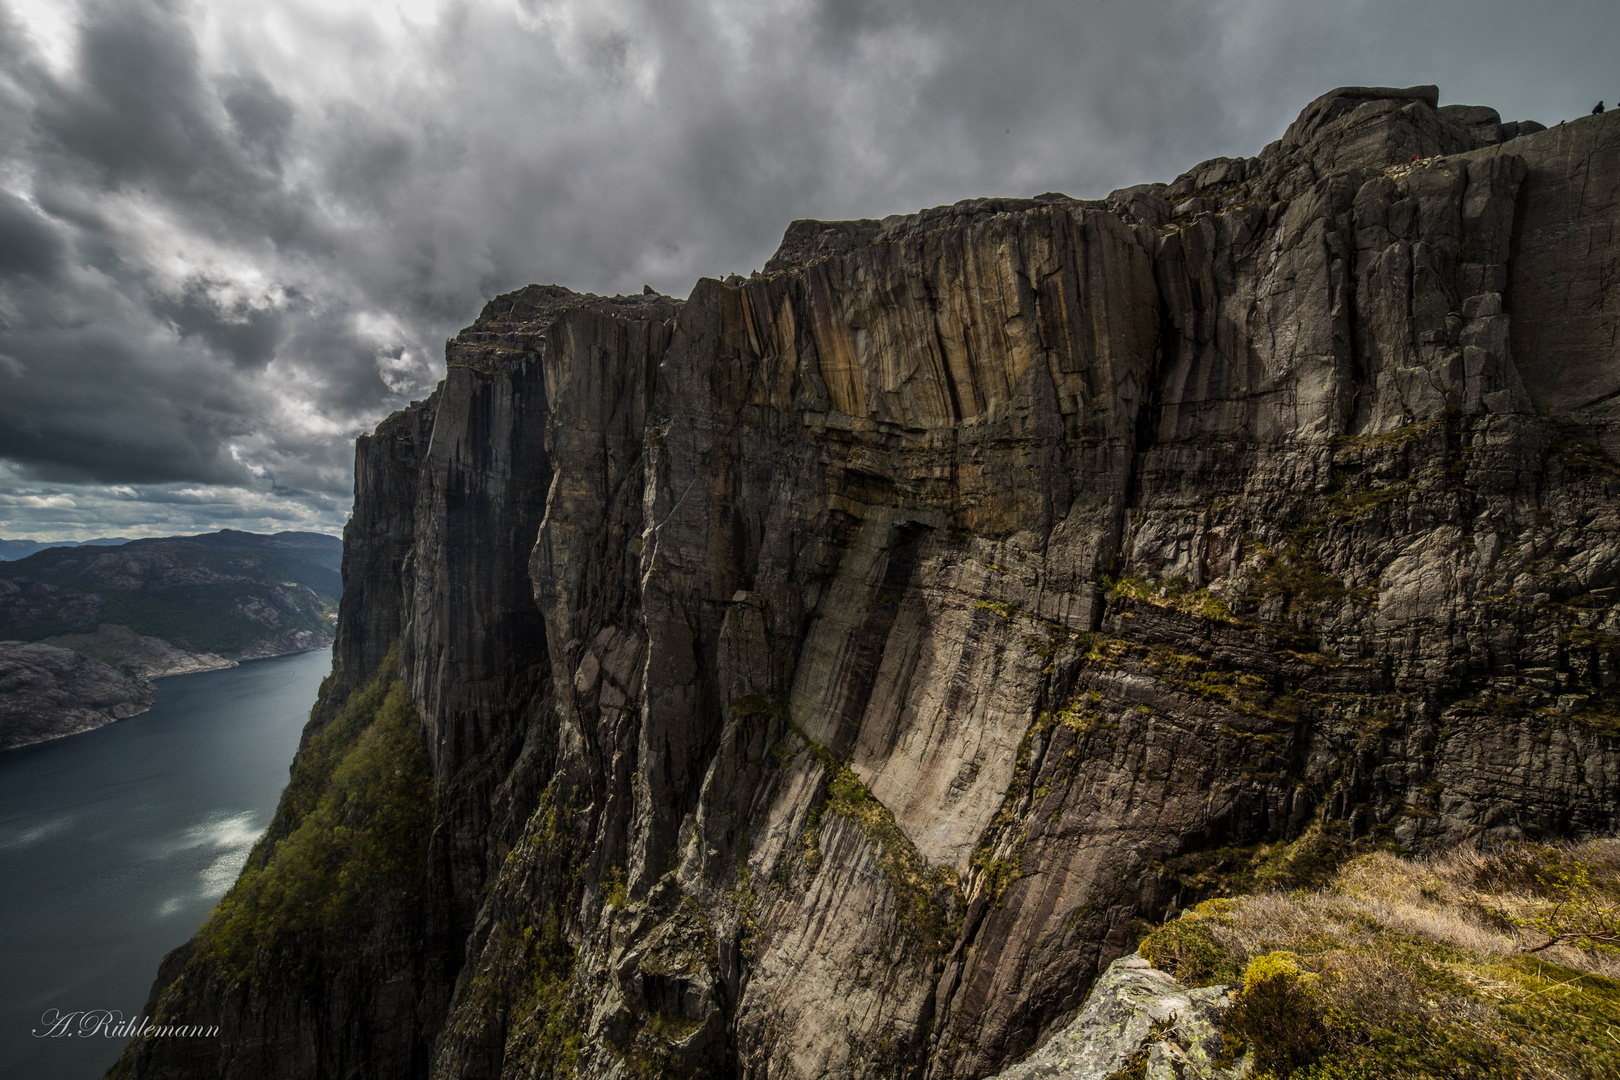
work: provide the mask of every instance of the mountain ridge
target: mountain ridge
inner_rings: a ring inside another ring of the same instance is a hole
[[[0,539],[0,561],[16,561],[51,547],[115,546],[129,542],[129,538],[110,537],[93,539],[85,541],[38,541],[22,539]]]
[[[341,541],[315,533],[257,534],[225,530],[195,536],[134,539],[115,546],[50,547],[18,560],[0,563],[0,637],[61,645],[147,677],[226,666],[241,658],[255,658],[322,646],[332,639],[329,613],[341,592]]]

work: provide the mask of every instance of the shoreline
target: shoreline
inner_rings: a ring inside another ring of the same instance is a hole
[[[232,660],[219,657],[221,664],[187,670],[137,676],[135,681],[145,681],[149,686],[159,680],[224,671],[255,662],[332,649],[332,641],[320,645]],[[146,714],[158,703],[154,700],[123,716],[116,716],[99,723],[0,748],[0,755],[53,743],[76,736],[85,735]],[[86,706],[86,711],[97,711]]]

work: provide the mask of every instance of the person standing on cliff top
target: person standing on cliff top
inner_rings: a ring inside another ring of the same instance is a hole
[[[1601,114],[1605,111],[1603,102],[1600,100],[1594,107],[1592,111],[1592,115],[1597,115]]]

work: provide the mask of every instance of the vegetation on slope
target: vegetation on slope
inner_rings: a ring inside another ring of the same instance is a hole
[[[324,970],[353,959],[384,905],[413,896],[422,881],[434,796],[427,754],[422,744],[415,712],[390,655],[376,679],[351,697],[339,715],[302,749],[268,835],[255,847],[242,874],[197,936],[199,952],[229,983],[250,980],[269,970],[306,981],[320,980]]]
[[[1515,844],[1414,862],[1380,851],[1351,860],[1324,890],[1206,901],[1150,934],[1141,945],[1142,955],[1189,986],[1239,984],[1225,1036],[1229,1053],[1253,1052],[1256,1080],[1392,1080],[1396,1078],[1596,1078],[1620,1075],[1620,840],[1580,846]]]
[[[421,900],[435,803],[429,763],[415,710],[397,672],[396,651],[390,651],[373,681],[348,697],[341,710],[301,748],[269,829],[252,850],[243,871],[194,938],[180,975],[154,993],[153,1022],[218,1016],[220,994],[277,993],[289,986],[314,999],[342,976],[366,978],[364,953],[376,950],[375,936],[398,932]],[[141,1074],[143,1058],[164,1041],[139,1037],[132,1041],[107,1076],[112,1079]],[[320,716],[333,683],[329,676],[313,715]]]
[[[820,836],[823,818],[828,814],[843,816],[862,828],[877,864],[890,886],[899,920],[924,947],[943,955],[959,932],[966,905],[954,870],[945,864],[930,865],[899,826],[892,811],[877,799],[847,764],[795,725],[791,733],[820,761],[826,776],[826,798],[811,809],[800,842],[807,872],[813,877],[821,864]]]

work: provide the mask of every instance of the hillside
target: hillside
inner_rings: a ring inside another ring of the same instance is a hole
[[[132,1043],[113,1073],[125,1077],[979,1080],[1041,1051],[1118,961],[1181,911],[1275,883],[1319,885],[1373,857],[1605,839],[1620,831],[1620,362],[1620,111],[1545,128],[1439,102],[1436,87],[1338,89],[1309,104],[1277,143],[1103,198],[985,198],[869,222],[794,222],[762,275],[699,280],[687,298],[585,295],[537,284],[497,298],[447,347],[444,383],[360,440],[334,663],[275,820],[211,920],[160,966],[147,1013],[222,1027],[218,1042],[154,1038]],[[1208,926],[1217,979],[1295,988],[1339,969],[1315,936],[1267,937],[1264,899],[1254,920]],[[1289,1029],[1248,1028],[1247,1050],[1284,1077],[1371,1045],[1372,1014],[1350,1018],[1357,1038],[1284,1053]],[[1607,1031],[1575,1022],[1535,1043],[1544,1076],[1578,1077]],[[1454,960],[1509,1005],[1543,989],[1532,971],[1493,959],[1508,936]],[[1358,947],[1375,922],[1301,900],[1302,911]],[[1460,1008],[1474,989],[1452,987],[1425,1009]],[[1574,984],[1607,1011],[1609,983]]]
[[[195,656],[211,656],[202,666],[317,647],[332,640],[332,614],[341,593],[341,541],[310,533],[256,534],[227,530],[199,536],[135,540],[116,546],[55,547],[0,566],[0,639],[50,642],[151,676],[199,668],[168,655],[162,646]]]
[[[147,711],[153,700],[150,684],[113,669],[106,664],[64,649],[40,643],[0,641],[0,751],[87,731]]]
[[[14,540],[0,539],[0,561],[12,561],[25,558],[42,550],[55,547],[106,546],[116,546],[129,542],[129,538],[99,538],[86,541],[53,541],[45,542],[29,540]]]
[[[1604,1080],[1620,1074],[1620,1041],[1612,1036],[1620,1019],[1620,841],[1584,845],[1507,843],[1453,851],[1416,861],[1381,852],[1356,857],[1321,888],[1206,900],[1151,933],[1135,955],[1117,960],[1101,978],[1080,1014],[1032,1057],[1001,1074],[998,1080],[1234,1080],[1245,1075],[1340,1080],[1428,1077]]]

